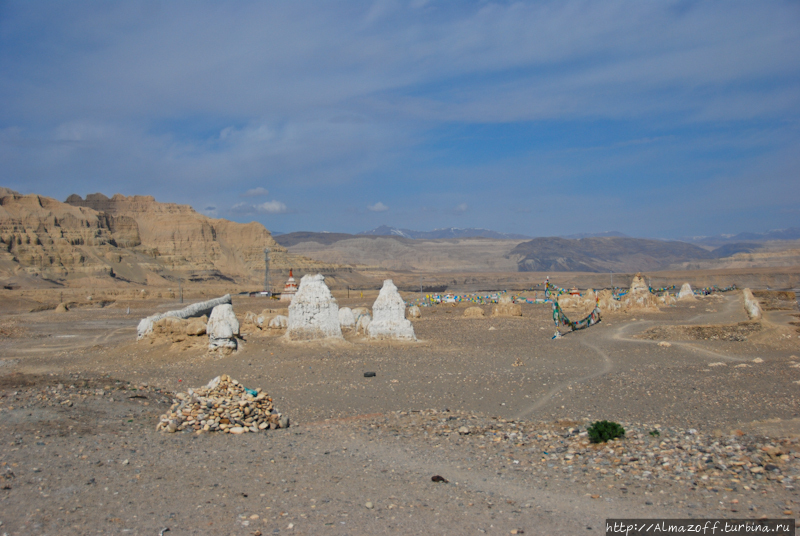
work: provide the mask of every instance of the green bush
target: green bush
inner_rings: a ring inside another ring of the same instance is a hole
[[[587,433],[592,443],[600,443],[621,437],[624,437],[625,431],[623,427],[617,423],[604,420],[602,421],[597,421],[588,427],[587,428]]]
[[[653,437],[659,437],[660,435],[660,434],[659,430],[655,429],[653,429],[653,430],[649,432],[649,435]]]

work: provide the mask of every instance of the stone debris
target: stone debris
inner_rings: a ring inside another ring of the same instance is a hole
[[[367,333],[370,338],[378,339],[416,340],[414,329],[410,321],[405,318],[405,303],[392,280],[385,280],[377,298],[373,305],[373,318],[367,327]]]
[[[163,318],[170,317],[185,319],[207,315],[218,305],[231,304],[231,296],[228,294],[222,297],[189,305],[183,309],[171,311],[150,316],[141,320],[137,328],[138,341],[152,332],[154,323]]]
[[[251,433],[273,429],[289,427],[289,418],[277,412],[270,397],[259,388],[254,390],[245,388],[237,381],[224,374],[215,378],[204,387],[177,394],[169,411],[162,416],[156,430],[171,433],[182,431],[209,432],[221,432],[233,434]]]
[[[209,339],[209,350],[215,350],[219,349],[228,350],[236,350],[238,346],[237,339],[239,335],[239,323],[230,304],[223,304],[214,307],[209,318],[206,329]]]
[[[409,307],[408,307],[407,311],[407,315],[406,315],[408,319],[417,319],[421,318],[421,311],[419,307],[419,306],[414,305]]]
[[[352,310],[348,307],[344,307],[339,309],[339,313],[338,314],[340,327],[343,329],[353,329],[355,326],[356,320]]]
[[[514,303],[511,297],[507,295],[502,295],[497,304],[493,306],[491,316],[496,317],[502,316],[505,317],[522,317],[522,309],[520,305]]]
[[[744,307],[747,313],[748,317],[752,320],[760,320],[762,317],[762,310],[758,301],[754,296],[752,292],[749,288],[744,288],[742,295],[743,295]]]
[[[269,320],[268,329],[286,329],[288,325],[288,317],[283,315],[278,315]]]
[[[658,346],[667,348],[670,347],[671,347],[671,343],[664,341],[662,341],[658,343]]]
[[[482,318],[486,316],[482,308],[475,306],[469,307],[465,309],[463,316],[466,318]]]
[[[291,340],[314,340],[330,338],[343,338],[338,315],[338,305],[324,281],[324,275],[303,275],[298,290],[289,306],[288,322],[285,337]]]
[[[726,434],[701,432],[695,429],[674,428],[642,423],[620,422],[626,431],[624,438],[598,444],[590,443],[586,429],[591,421],[573,421],[567,425],[551,422],[538,422],[485,417],[475,413],[432,410],[394,412],[370,424],[370,429],[378,433],[386,431],[414,442],[427,442],[433,445],[458,445],[459,449],[474,449],[475,464],[486,463],[500,471],[525,471],[541,477],[564,478],[583,484],[612,484],[631,487],[633,483],[647,490],[649,485],[668,482],[686,484],[687,491],[700,493],[740,491],[746,493],[767,492],[777,485],[793,491],[800,476],[800,438],[771,439],[747,434],[739,430]]]
[[[693,291],[689,283],[687,282],[682,285],[682,287],[677,295],[677,299],[682,301],[687,300],[691,301],[696,299],[694,295]]]
[[[199,318],[193,318],[189,319],[186,325],[186,334],[190,336],[200,336],[206,334],[206,328],[208,319],[205,315]]]
[[[648,285],[641,273],[637,273],[633,279],[628,293],[621,298],[620,303],[620,308],[624,310],[645,309],[658,309],[659,299],[655,295],[650,292]],[[663,298],[660,303],[664,304]],[[666,303],[668,306],[670,303]]]

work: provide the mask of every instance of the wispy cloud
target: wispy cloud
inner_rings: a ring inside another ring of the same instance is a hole
[[[460,203],[455,207],[454,212],[459,213],[463,213],[467,211],[469,207],[468,207],[467,203]]]
[[[276,200],[271,200],[260,204],[238,203],[232,206],[229,211],[233,215],[275,214],[286,214],[291,212],[285,204]]]
[[[381,202],[378,202],[372,205],[368,205],[367,209],[372,212],[384,212],[389,210],[389,207],[385,205]]]
[[[241,197],[264,197],[269,194],[268,190],[262,187],[257,187],[252,189],[248,189],[245,193],[241,194]]]

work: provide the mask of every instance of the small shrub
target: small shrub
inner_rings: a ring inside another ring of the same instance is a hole
[[[659,430],[655,429],[653,429],[653,430],[649,432],[649,435],[653,437],[659,437],[660,435],[660,434]]]
[[[598,421],[587,427],[587,433],[592,443],[600,443],[621,437],[624,437],[625,431],[622,426],[615,422],[603,420],[604,421]]]

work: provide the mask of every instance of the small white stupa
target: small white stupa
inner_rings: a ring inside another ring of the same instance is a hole
[[[405,303],[392,280],[385,280],[378,297],[373,305],[373,318],[367,327],[367,333],[370,338],[379,339],[416,340],[412,323],[405,318]]]
[[[289,277],[287,281],[281,294],[280,301],[283,302],[287,301],[291,302],[298,290],[297,284],[293,276],[292,269],[290,269]]]
[[[678,300],[691,300],[695,299],[693,291],[689,283],[687,282],[682,285],[682,286],[677,296]]]
[[[289,313],[285,337],[291,340],[312,340],[330,338],[342,338],[342,333],[339,321],[338,305],[324,281],[324,275],[303,275],[297,292],[288,308]]]

